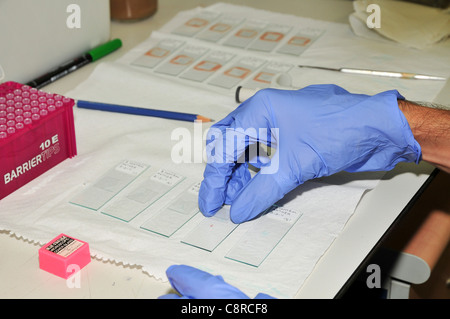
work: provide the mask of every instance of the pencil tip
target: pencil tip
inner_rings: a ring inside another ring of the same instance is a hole
[[[214,122],[214,120],[208,118],[200,115],[197,115],[197,119],[198,121],[207,122]]]

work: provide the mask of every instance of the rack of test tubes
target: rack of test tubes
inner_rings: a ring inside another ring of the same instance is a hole
[[[12,81],[0,84],[0,176],[1,180],[0,193],[0,200],[61,162],[76,155],[76,144],[73,112],[74,100],[58,94],[49,93]]]

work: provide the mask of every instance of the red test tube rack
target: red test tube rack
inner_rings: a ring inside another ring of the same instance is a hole
[[[57,94],[53,94],[38,90],[29,86],[14,82],[4,82],[0,86],[0,200],[61,162],[76,155],[76,146],[73,111],[74,100]]]

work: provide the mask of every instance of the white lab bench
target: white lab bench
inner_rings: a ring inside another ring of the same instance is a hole
[[[341,296],[350,283],[360,271],[381,242],[384,235],[405,211],[411,201],[427,182],[434,168],[425,163],[419,165],[411,164],[400,165],[384,177],[375,189],[364,195],[357,208],[357,212],[351,217],[344,229],[318,263],[298,293],[297,298],[333,298]],[[137,267],[132,267],[94,260],[84,269],[80,285],[69,287],[66,281],[40,270],[38,263],[38,246],[20,238],[12,237],[6,232],[0,232],[0,298],[155,298],[168,292],[170,288],[169,284],[157,281],[143,272]],[[159,2],[158,12],[152,17],[142,21],[130,23],[111,22],[111,38],[120,38],[123,42],[123,48],[106,57],[102,61],[113,61],[148,37],[152,30],[157,30],[179,11],[193,8],[200,5],[207,6],[218,1],[182,0],[164,0]],[[276,1],[268,0],[237,0],[226,2],[257,7],[257,8],[336,22],[347,23],[349,14],[353,11],[351,1],[328,0],[300,1],[280,0]],[[87,78],[97,64],[93,63],[44,88],[50,92],[65,93]],[[450,101],[450,87],[448,83],[438,98],[438,102]]]

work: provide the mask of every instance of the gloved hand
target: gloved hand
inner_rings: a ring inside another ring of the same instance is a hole
[[[390,170],[398,163],[404,161],[419,163],[421,156],[421,149],[414,137],[407,121],[398,106],[397,99],[404,99],[396,90],[386,91],[373,96],[350,93],[336,85],[313,85],[296,91],[269,89],[262,90],[243,103],[222,120],[212,126],[208,133],[206,150],[208,159],[199,193],[199,208],[205,216],[212,216],[224,204],[231,204],[231,218],[233,222],[240,223],[254,218],[299,185],[311,179],[330,175],[342,171],[352,172]],[[270,162],[257,161],[254,165],[262,169],[252,178],[248,170],[248,163],[241,161],[248,146],[258,142],[268,144],[277,148]],[[267,136],[261,128],[269,131]]]
[[[172,286],[180,295],[174,294],[170,294],[161,296],[160,299],[176,299],[180,298],[185,299],[248,299],[250,298],[238,289],[226,283],[221,276],[214,276],[208,273],[192,267],[184,265],[173,265],[168,268],[166,272],[168,279]],[[258,294],[254,299],[264,299],[273,298],[265,294]]]

